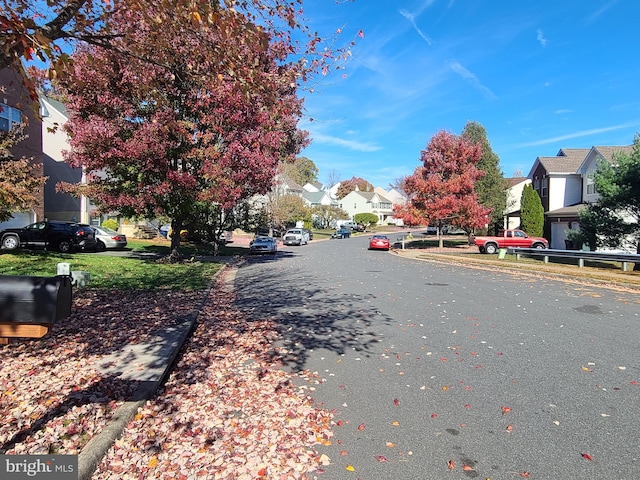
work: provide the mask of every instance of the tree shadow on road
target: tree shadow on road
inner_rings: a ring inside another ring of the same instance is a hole
[[[365,355],[371,353],[375,344],[379,341],[372,328],[381,323],[390,324],[391,318],[375,310],[369,301],[373,296],[369,294],[345,294],[336,283],[330,284],[300,273],[288,272],[274,281],[272,271],[264,270],[257,270],[244,282],[236,282],[237,306],[242,310],[248,321],[255,321],[267,318],[276,323],[281,339],[275,346],[277,353],[285,367],[294,370],[305,370],[310,350],[324,349],[341,355],[348,351],[355,351]]]

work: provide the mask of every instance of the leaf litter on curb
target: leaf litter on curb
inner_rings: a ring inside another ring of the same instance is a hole
[[[303,387],[312,378],[308,373],[291,374],[282,370],[272,344],[277,337],[276,325],[268,319],[249,322],[233,307],[234,295],[214,286],[200,312],[196,329],[186,344],[172,373],[157,396],[146,402],[102,461],[92,479],[281,478],[301,479],[330,461],[313,450],[315,445],[330,443],[332,419],[329,412],[316,408]],[[105,376],[98,367],[109,354],[172,323],[192,310],[202,299],[202,294],[113,292],[86,291],[75,296],[72,317],[55,325],[51,334],[39,341],[20,340],[0,350],[2,369],[0,376],[0,413],[4,421],[0,426],[0,453],[50,454],[78,454],[86,442],[105,428],[114,412],[129,396],[137,385],[113,375]],[[129,368],[140,368],[133,362]]]

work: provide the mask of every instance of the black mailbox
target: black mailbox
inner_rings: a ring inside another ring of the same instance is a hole
[[[71,315],[72,293],[72,278],[66,274],[53,277],[18,276],[0,276],[0,322],[33,323],[51,323],[66,318]]]

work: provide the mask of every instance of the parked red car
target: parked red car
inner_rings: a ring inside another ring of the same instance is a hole
[[[382,250],[390,250],[390,242],[389,238],[385,235],[373,235],[370,240],[369,245],[369,250],[377,249]]]

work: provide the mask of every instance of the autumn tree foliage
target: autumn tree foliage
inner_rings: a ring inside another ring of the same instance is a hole
[[[13,147],[26,138],[23,132],[25,125],[21,124],[8,131],[0,131],[0,223],[12,219],[12,212],[29,210],[38,200],[36,194],[42,189],[46,180],[40,173],[40,165],[34,164],[30,159],[22,158],[17,159],[10,153]]]
[[[219,52],[225,51],[228,60],[217,73],[227,73],[227,68],[232,69],[242,57],[241,51],[248,46],[254,49],[265,49],[272,34],[288,45],[291,54],[299,55],[300,65],[306,65],[299,73],[304,80],[314,72],[326,73],[333,68],[342,68],[335,61],[347,57],[353,41],[343,48],[337,48],[334,42],[324,43],[317,33],[310,30],[303,20],[302,0],[177,0],[166,2],[151,0],[49,0],[45,3],[38,0],[0,0],[0,68],[11,66],[22,72],[24,82],[31,94],[32,100],[36,99],[36,85],[25,71],[24,62],[35,60],[48,64],[47,78],[51,80],[66,76],[72,60],[68,52],[80,45],[91,45],[100,49],[116,50],[139,60],[145,58],[152,65],[154,59],[146,57],[147,46],[140,44],[140,50],[131,44],[129,50],[123,50],[118,42],[124,32],[111,20],[124,10],[138,13],[147,22],[166,25],[165,21],[172,16],[188,19],[195,30],[212,28],[220,31],[222,41],[213,47]],[[238,16],[247,18],[250,22],[237,22]],[[356,35],[363,37],[360,30]]]
[[[307,205],[301,196],[292,194],[285,194],[278,197],[270,206],[270,215],[272,224],[283,229],[293,226],[299,221],[309,224],[311,221],[311,209]]]
[[[374,190],[374,186],[366,180],[362,178],[353,176],[351,179],[341,182],[337,190],[337,198],[339,199],[343,198],[347,195],[353,191],[357,190],[365,192],[371,192]]]
[[[328,228],[337,220],[348,220],[351,216],[337,205],[317,205],[312,208],[312,212],[314,219],[314,223],[321,228]]]
[[[227,21],[233,24],[215,22],[204,26],[188,11],[180,10],[181,0],[170,0],[155,7],[152,1],[144,11],[121,9],[110,17],[109,31],[117,35],[110,49],[90,47],[80,49],[74,56],[74,69],[61,81],[68,99],[69,120],[65,127],[70,136],[71,149],[66,158],[74,166],[83,166],[87,173],[88,185],[60,185],[63,190],[88,195],[103,211],[116,210],[125,216],[167,216],[172,218],[172,231],[180,231],[195,202],[208,202],[228,208],[255,194],[262,194],[270,189],[279,162],[291,162],[306,142],[306,134],[296,129],[302,102],[296,95],[296,84],[306,71],[299,60],[290,62],[291,42],[252,23],[252,17],[226,11]],[[177,256],[181,238],[172,236],[172,250]]]
[[[283,163],[280,168],[285,175],[297,183],[302,186],[308,183],[317,182],[319,171],[313,160],[310,159],[304,156],[298,156],[290,163]]]
[[[468,141],[462,137],[441,130],[432,138],[427,147],[421,154],[422,166],[418,167],[412,175],[404,178],[400,186],[409,197],[407,204],[394,206],[394,216],[402,219],[407,225],[440,225],[444,223],[452,223],[462,228],[471,230],[485,225],[490,210],[479,203],[475,188],[476,182],[485,174],[476,167],[482,156],[481,146]]]

